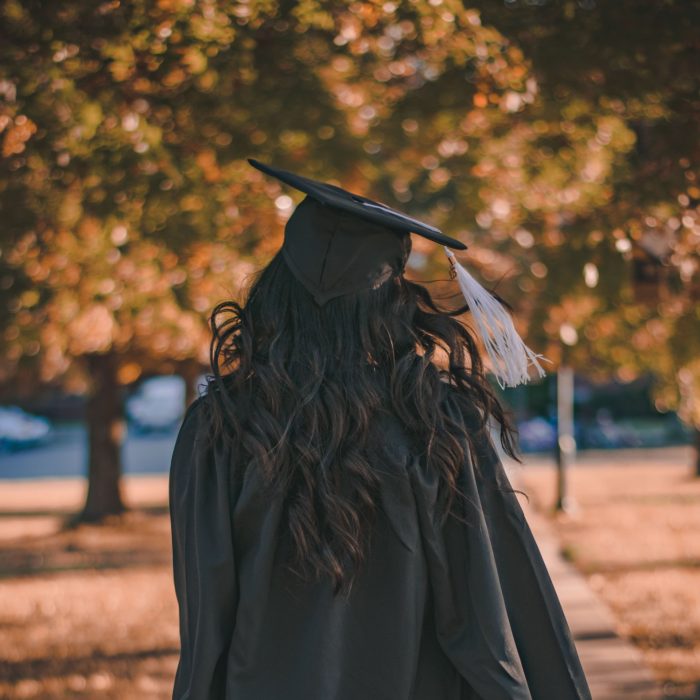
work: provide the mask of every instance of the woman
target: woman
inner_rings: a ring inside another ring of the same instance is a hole
[[[265,167],[266,171],[308,193],[286,225],[284,246],[251,285],[245,303],[223,302],[212,313],[212,373],[207,392],[189,407],[172,456],[170,489],[175,585],[180,611],[181,652],[173,693],[175,699],[292,700],[564,700],[591,696],[562,610],[532,534],[488,434],[488,423],[496,423],[505,452],[515,457],[513,431],[488,382],[473,334],[456,318],[467,309],[448,311],[437,306],[426,288],[402,276],[411,246],[409,231],[464,248],[431,228],[359,196],[345,207],[343,190],[331,205],[311,181]]]

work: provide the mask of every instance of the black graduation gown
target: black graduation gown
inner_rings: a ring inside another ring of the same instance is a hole
[[[259,477],[250,469],[238,489],[232,486],[227,448],[220,446],[199,449],[195,437],[200,398],[187,411],[173,452],[170,474],[170,501],[175,589],[179,603],[181,650],[173,692],[174,700],[564,700],[590,698],[590,692],[562,608],[516,495],[493,489],[494,483],[511,486],[492,443],[484,444],[478,459],[481,478],[476,474],[471,458],[466,459],[459,486],[474,504],[469,525],[450,517],[441,528],[432,514],[439,480],[409,449],[407,437],[396,419],[385,413],[380,428],[385,455],[376,469],[382,478],[382,508],[373,533],[366,569],[355,582],[349,599],[333,598],[330,581],[304,585],[283,569],[288,543],[278,528],[282,504],[261,498]]]

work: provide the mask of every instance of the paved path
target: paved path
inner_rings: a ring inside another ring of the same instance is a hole
[[[617,636],[612,615],[608,608],[589,587],[584,576],[560,555],[558,544],[553,528],[543,515],[537,512],[523,499],[519,499],[548,568],[566,615],[594,700],[658,700],[664,696],[660,686],[655,682],[652,673],[645,665],[641,652],[631,644]],[[509,470],[509,476],[514,487],[523,489],[516,470]]]

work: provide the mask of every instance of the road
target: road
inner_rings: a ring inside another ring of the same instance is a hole
[[[38,447],[0,454],[0,479],[24,479],[48,477],[65,477],[82,476],[86,475],[87,459],[87,449],[86,432],[81,425],[58,426],[54,429],[54,437],[48,444]],[[124,473],[155,474],[168,472],[170,459],[177,434],[177,429],[167,433],[156,433],[145,435],[129,435],[123,445]]]
[[[87,459],[86,433],[81,425],[58,426],[54,428],[54,436],[51,442],[44,446],[7,453],[0,453],[0,479],[22,479],[85,476]],[[167,473],[177,433],[177,429],[166,433],[156,433],[144,435],[129,434],[123,448],[124,472],[128,474],[156,474]],[[576,462],[578,466],[592,467],[609,465],[612,460],[619,464],[630,460],[636,463],[642,460],[658,461],[662,459],[670,464],[691,464],[692,450],[691,445],[656,448],[637,448],[606,450],[579,450]],[[532,453],[525,455],[525,464],[552,463],[553,457],[546,453]],[[500,443],[495,439],[497,449]]]

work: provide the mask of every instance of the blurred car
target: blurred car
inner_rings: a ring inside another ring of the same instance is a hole
[[[130,427],[140,433],[170,431],[178,426],[184,413],[186,386],[184,380],[178,376],[161,376],[150,378],[144,381],[133,395],[126,401],[126,412]]]
[[[640,447],[644,445],[640,436],[633,428],[610,421],[606,422],[599,421],[583,428],[581,436],[578,441],[581,447],[588,448],[608,449],[630,447]]]
[[[48,441],[52,435],[52,427],[50,422],[45,418],[30,414],[17,406],[0,406],[0,450],[7,451],[37,446]]]
[[[536,452],[553,450],[556,444],[557,436],[555,427],[543,417],[534,417],[518,424],[520,449],[524,452]]]

